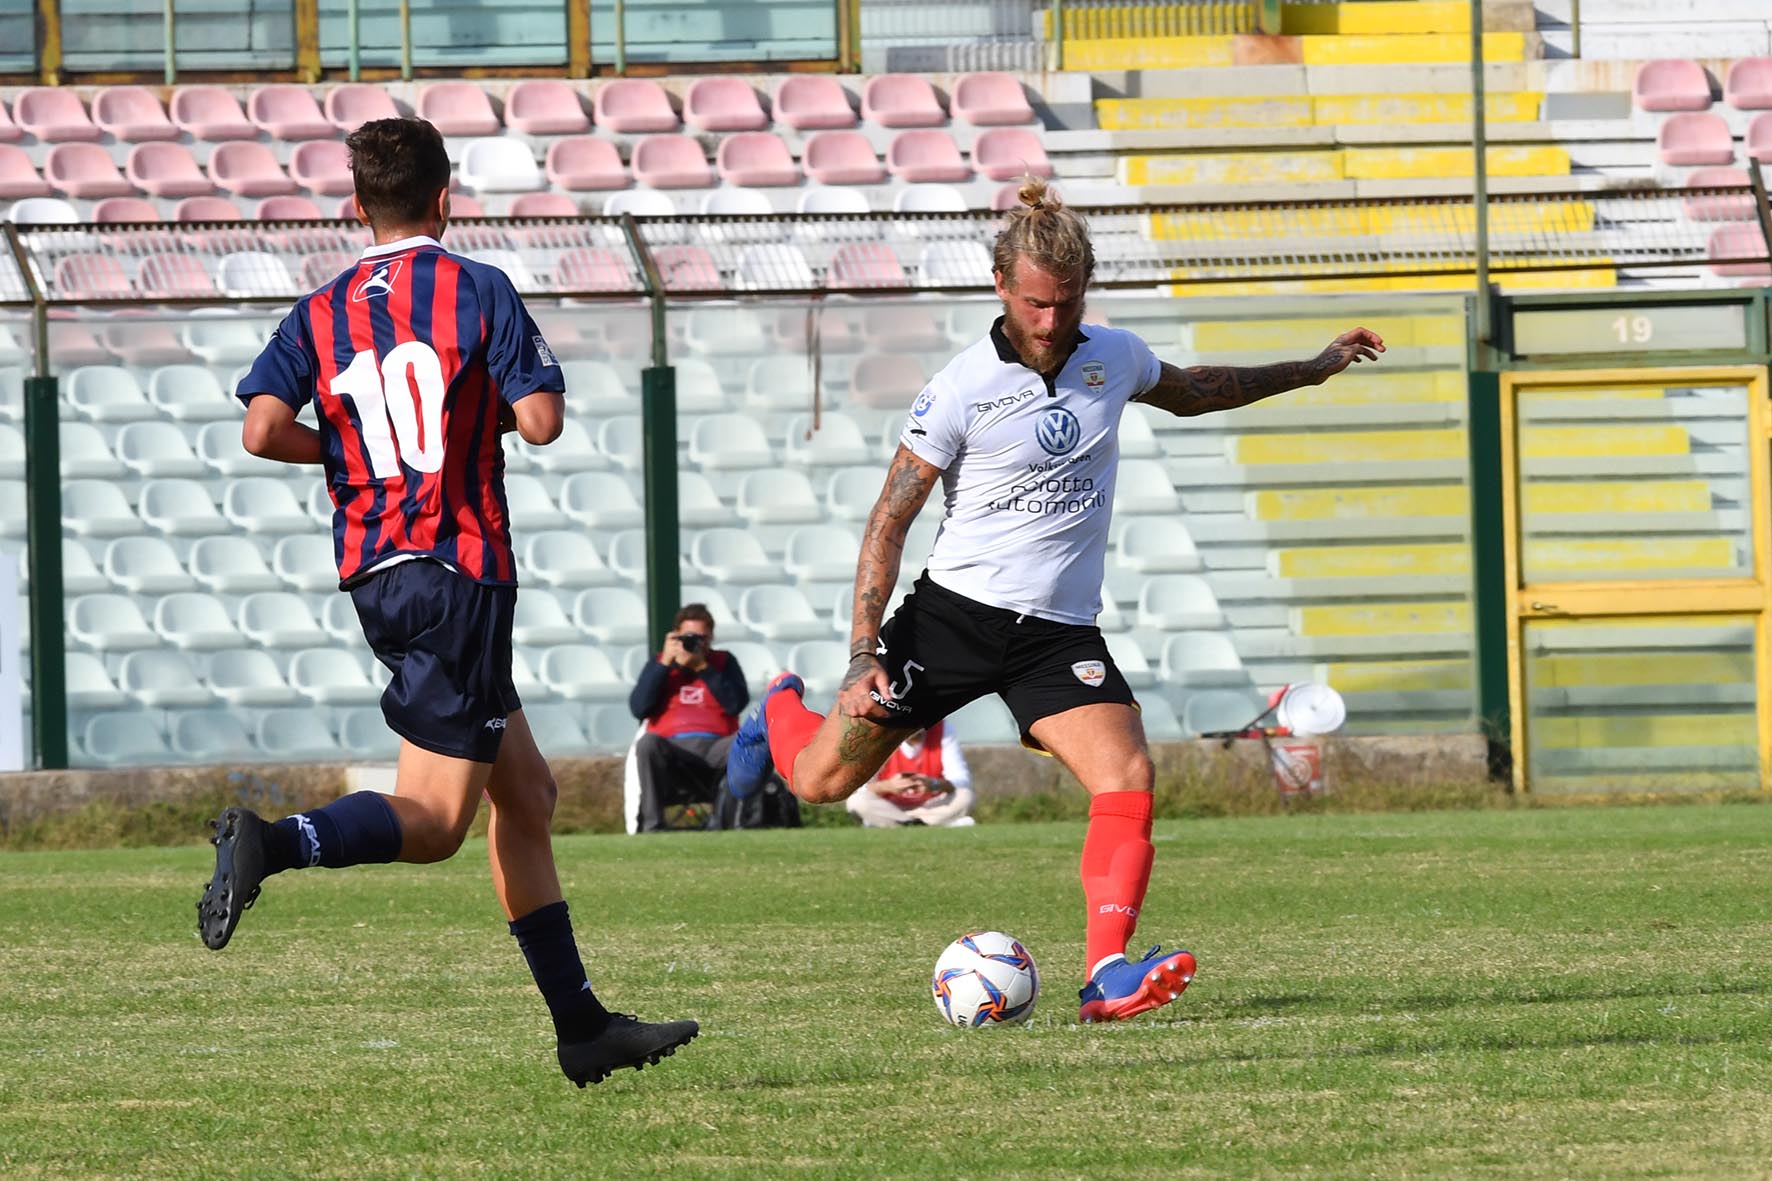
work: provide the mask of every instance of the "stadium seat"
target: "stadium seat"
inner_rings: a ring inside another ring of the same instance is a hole
[[[131,195],[137,190],[119,171],[105,148],[91,143],[68,142],[54,144],[49,149],[43,164],[43,180],[58,192],[77,198],[88,199]],[[10,197],[47,195],[36,191],[21,191],[21,183],[12,180],[10,171],[0,166],[0,178],[8,181],[2,195]],[[0,150],[0,165],[10,161],[10,153],[18,149]]]
[[[224,486],[221,507],[223,515],[235,526],[250,533],[285,533],[305,529],[308,522],[307,513],[286,482],[276,477],[258,476],[233,478]]]
[[[668,193],[649,189],[617,191],[609,194],[604,201],[602,212],[604,217],[618,217],[625,213],[637,217],[673,217],[676,213],[675,203]]]
[[[249,594],[241,600],[238,610],[238,630],[254,643],[271,648],[316,648],[328,646],[330,638],[315,617],[303,595],[285,591],[268,591]]]
[[[457,170],[460,183],[478,192],[525,192],[542,188],[545,182],[530,148],[519,140],[496,136],[468,141]]]
[[[1117,564],[1143,574],[1196,572],[1202,569],[1202,560],[1183,518],[1179,516],[1157,515],[1131,518],[1120,532],[1116,554]]]
[[[59,470],[64,479],[86,478],[108,480],[116,479],[118,461],[100,428],[92,423],[78,420],[64,420],[58,424],[59,448]]]
[[[529,79],[516,83],[505,96],[505,125],[520,134],[535,136],[580,134],[590,128],[590,120],[579,94],[569,83],[555,79]]]
[[[928,81],[918,76],[906,74],[882,74],[869,77],[863,87],[860,111],[864,120],[880,126],[894,128],[918,128],[939,126],[947,121],[947,116]]]
[[[1020,125],[1034,122],[1035,115],[1025,96],[1021,83],[1009,73],[987,71],[962,75],[956,82],[951,93],[951,109],[955,118],[976,126],[1003,125]]]
[[[255,216],[258,221],[275,221],[328,220],[329,218],[311,198],[298,195],[283,195],[263,199],[258,205]],[[316,238],[316,242],[327,239]]]
[[[26,449],[23,435],[19,428],[7,423],[0,423],[0,479],[18,479],[24,476],[26,465]]]
[[[1110,656],[1129,686],[1135,690],[1149,688],[1157,682],[1157,675],[1136,641],[1128,634],[1104,635],[1103,639]]]
[[[552,218],[563,217],[576,218],[582,214],[575,200],[564,193],[546,191],[523,193],[513,198],[506,214],[511,218]]]
[[[853,128],[858,121],[849,97],[837,79],[825,75],[801,74],[784,77],[778,85],[774,97],[774,116],[776,122],[800,131]]]
[[[70,87],[40,87],[26,87],[18,92],[12,103],[12,118],[18,127],[44,143],[60,143],[99,140],[102,133],[89,116],[76,91]]]
[[[688,456],[692,464],[711,470],[747,469],[769,467],[776,461],[762,427],[753,417],[735,414],[715,414],[698,418],[690,429]]]
[[[804,188],[797,202],[797,211],[802,214],[851,215],[865,215],[871,211],[867,196],[857,190],[831,187],[821,184],[815,184]]]
[[[656,247],[652,253],[665,288],[668,292],[723,291],[726,287],[712,255],[702,246],[691,244]]]
[[[945,131],[937,129],[903,130],[895,136],[889,145],[886,159],[888,172],[908,183],[941,182],[962,182],[972,180],[973,170],[964,160],[952,137]]]
[[[1732,62],[1725,75],[1724,90],[1725,103],[1735,108],[1749,110],[1772,109],[1772,57],[1766,56],[1744,57]]]
[[[1711,83],[1702,66],[1694,61],[1679,59],[1658,59],[1645,62],[1637,69],[1633,85],[1633,94],[1636,108],[1646,111],[1704,111],[1712,105]]]
[[[694,533],[689,542],[689,560],[696,570],[716,583],[743,584],[778,581],[782,573],[779,564],[768,557],[755,537],[738,528],[715,528]]]
[[[1161,649],[1160,676],[1166,683],[1191,689],[1203,687],[1248,685],[1250,677],[1229,636],[1221,632],[1189,631],[1169,636]]]
[[[298,186],[284,173],[268,146],[254,142],[231,141],[216,145],[208,160],[208,170],[215,187],[244,197],[263,197],[292,193]]]
[[[1179,497],[1162,461],[1151,459],[1122,460],[1115,487],[1114,504],[1116,514],[1153,513],[1174,517],[1181,512]]]
[[[590,528],[604,530],[640,526],[644,520],[644,509],[633,493],[626,479],[619,473],[604,471],[585,471],[567,477],[559,491],[559,503],[562,511],[573,520]]]
[[[728,184],[752,187],[785,187],[799,184],[802,176],[784,141],[772,133],[759,131],[738,133],[724,137],[718,145],[716,158],[717,172]]]
[[[21,538],[25,536],[28,517],[26,505],[26,486],[23,480],[0,479],[0,537]]]
[[[103,658],[93,653],[71,649],[64,654],[64,680],[67,705],[77,710],[100,710],[117,708],[127,704],[129,698],[115,684],[108,673]]]
[[[189,554],[190,577],[205,589],[218,593],[235,594],[277,589],[281,586],[280,580],[267,563],[259,545],[250,538],[233,535],[201,537],[192,544]]]
[[[742,216],[771,215],[775,213],[774,205],[767,195],[752,188],[727,187],[711,190],[703,197],[700,213],[711,216]],[[745,247],[748,252],[758,247]]]
[[[701,133],[753,132],[768,127],[769,121],[750,82],[738,77],[704,77],[691,82],[685,94],[683,108],[683,121],[689,127]]]
[[[265,251],[240,251],[224,256],[217,267],[217,283],[223,294],[236,297],[281,295],[293,298],[303,293],[279,255]]]
[[[476,83],[464,81],[432,82],[420,87],[415,106],[416,117],[430,121],[444,136],[457,137],[498,136],[503,129],[486,93]]]
[[[1721,116],[1709,113],[1683,113],[1670,116],[1661,124],[1657,138],[1658,157],[1665,164],[1679,166],[1714,165],[1732,164],[1735,159],[1734,141],[1727,123]]]
[[[1017,181],[1011,181],[999,188],[993,195],[991,205],[992,211],[1000,213],[1009,211],[1019,207],[1022,203],[1020,198],[1021,182]]]
[[[679,414],[698,415],[723,412],[729,405],[719,374],[708,360],[699,357],[683,356],[674,359],[677,375],[677,404]]]
[[[207,763],[254,761],[259,753],[241,719],[232,711],[209,709],[181,712],[171,719],[169,738],[172,751],[180,761]]]
[[[860,406],[906,410],[927,383],[928,376],[920,362],[914,357],[870,353],[858,358],[851,372],[851,396]]]
[[[283,537],[277,541],[272,551],[271,568],[279,582],[278,586],[265,589],[282,589],[286,587],[310,593],[333,591],[337,588],[339,579],[337,560],[333,538],[329,535],[302,531]],[[305,529],[305,524],[296,524],[290,529]]]
[[[618,79],[601,84],[594,97],[594,123],[610,131],[624,134],[674,132],[681,124],[665,90],[658,83],[645,79]]]
[[[553,286],[560,293],[626,291],[634,290],[637,282],[631,258],[616,250],[600,248],[566,250],[556,261]],[[569,395],[575,402],[581,393],[569,379],[568,386]]]
[[[835,524],[810,524],[795,528],[786,539],[782,567],[797,582],[853,582],[860,551],[860,541],[856,534],[844,526]]]
[[[646,537],[643,529],[619,530],[609,538],[606,553],[607,566],[615,573],[617,581],[643,586],[647,578]]]
[[[582,530],[548,530],[533,535],[524,543],[522,574],[531,575],[551,587],[571,589],[608,585],[614,581],[614,576],[589,537]]]
[[[796,415],[788,421],[784,433],[784,457],[787,464],[814,469],[842,467],[867,463],[874,454],[858,423],[849,414],[833,411],[821,414],[815,430],[812,415]]]
[[[968,209],[966,198],[958,189],[943,183],[919,183],[902,186],[894,193],[893,208],[896,213],[964,213]]]
[[[1027,176],[1050,178],[1053,174],[1053,166],[1038,135],[1029,129],[1004,127],[982,131],[974,142],[972,153],[973,163],[978,172],[993,180],[1006,181]]]
[[[639,473],[644,465],[644,449],[641,417],[637,414],[621,414],[605,418],[597,427],[597,451],[611,464],[624,471]]]
[[[251,476],[282,477],[289,471],[284,464],[253,455],[244,449],[239,422],[224,420],[206,423],[198,428],[193,440],[196,453],[214,473],[229,477],[246,477]]]
[[[141,421],[157,417],[155,409],[148,401],[134,374],[127,368],[111,365],[89,365],[78,367],[65,375],[65,397],[70,407],[90,421],[111,423]]]
[[[540,679],[549,689],[568,700],[616,701],[627,697],[632,688],[632,683],[620,675],[603,648],[579,643],[553,646],[543,653],[537,672]]]
[[[134,700],[151,709],[179,709],[204,707],[214,703],[215,695],[201,680],[189,657],[176,650],[150,649],[130,652],[124,655],[118,665],[118,687]]]
[[[182,223],[220,222],[245,220],[241,208],[227,197],[208,195],[184,198],[175,206],[173,220]],[[257,243],[251,232],[235,235],[185,235],[183,240],[194,241],[203,246],[215,245],[230,241],[240,243],[237,248],[246,249]]]
[[[95,715],[87,721],[82,740],[86,754],[95,763],[102,766],[135,768],[165,765],[172,761],[173,755],[158,725],[143,713],[120,712]]]
[[[1188,695],[1183,705],[1182,728],[1187,736],[1194,737],[1209,734],[1244,731],[1261,713],[1264,706],[1253,692],[1224,689],[1213,689]]]
[[[398,117],[400,113],[392,98],[381,86],[368,83],[348,83],[334,87],[324,97],[323,110],[326,117],[338,130],[348,133],[355,130],[364,123],[380,119]]]
[[[24,132],[15,123],[9,110],[4,102],[0,102],[0,142],[11,143],[23,138]]]
[[[311,290],[330,284],[346,271],[355,269],[360,257],[343,251],[325,251],[302,258],[300,285]]]
[[[352,193],[354,184],[349,165],[349,153],[344,144],[335,140],[312,140],[296,144],[290,156],[289,175],[294,183],[314,194],[325,196],[338,196]]]
[[[255,140],[260,132],[246,117],[237,98],[219,86],[180,86],[174,91],[169,104],[170,121],[194,138],[209,142]]]
[[[908,277],[891,247],[882,242],[854,242],[839,246],[831,255],[827,285],[833,289],[876,288],[903,288],[909,285]]]
[[[20,226],[76,225],[82,222],[81,214],[72,204],[61,198],[40,196],[26,198],[16,201],[7,211],[4,219]]]
[[[772,644],[829,638],[829,629],[818,617],[812,605],[803,592],[793,587],[778,584],[750,586],[740,596],[737,604],[738,616],[745,626]]]
[[[149,376],[148,399],[158,413],[176,421],[197,422],[237,419],[240,413],[238,405],[221,386],[214,372],[205,366],[175,364],[155,369]],[[192,324],[187,343],[198,342],[201,333],[214,332],[224,326]],[[262,348],[262,341],[253,333],[252,340]],[[246,326],[234,325],[249,332]]]
[[[381,697],[381,689],[372,682],[359,664],[330,648],[320,647],[297,651],[290,658],[288,668],[288,683],[294,691],[318,705],[335,706],[367,705],[375,703]]]
[[[116,483],[100,479],[76,479],[64,482],[62,493],[62,522],[65,529],[84,537],[101,538],[142,533],[142,521],[131,508],[128,499]]]
[[[363,640],[360,620],[356,612],[353,600],[348,594],[328,594],[321,597],[320,602],[319,620],[323,629],[336,640],[349,645],[355,645]]]
[[[522,532],[563,527],[569,519],[560,512],[544,485],[533,476],[521,473],[513,473],[506,476],[506,503],[512,529]]]
[[[805,410],[813,407],[815,399],[809,360],[803,355],[775,353],[757,358],[750,363],[746,381],[745,405],[747,409],[765,412]]]
[[[681,524],[693,528],[706,528],[730,525],[736,522],[736,516],[729,504],[719,496],[709,478],[698,471],[680,470],[677,477],[678,515]]]
[[[713,184],[713,176],[700,143],[689,135],[673,134],[648,135],[635,144],[630,164],[636,180],[655,188],[706,188]]]
[[[566,613],[559,600],[547,590],[532,588],[517,597],[513,623],[513,638],[519,643],[531,646],[542,646],[579,642],[583,637]]]
[[[48,196],[51,190],[51,181],[39,176],[27,153],[22,149],[13,145],[0,144],[0,198],[17,199]],[[64,188],[71,195],[80,195]]]
[[[269,709],[258,715],[254,729],[254,741],[267,760],[292,763],[340,761],[340,746],[323,713],[309,708],[292,709]]]
[[[99,652],[122,652],[160,647],[162,636],[150,626],[133,599],[127,595],[114,593],[99,593],[75,597],[68,605],[67,625],[69,638],[81,645]]]
[[[377,708],[359,707],[339,711],[337,719],[339,744],[346,753],[357,759],[377,761],[392,761],[397,759],[401,745],[400,737],[388,728],[382,712]]]
[[[200,536],[232,532],[232,527],[218,510],[205,485],[195,480],[170,478],[145,481],[140,491],[138,505],[142,522],[162,533],[181,536]]]
[[[1744,148],[1747,156],[1763,164],[1772,164],[1772,110],[1754,117],[1748,126]]]
[[[848,645],[842,641],[828,638],[807,640],[794,644],[788,653],[787,665],[801,676],[808,696],[815,699],[829,699],[835,696],[848,669],[849,662]]]
[[[628,183],[628,177],[616,146],[607,140],[587,135],[555,140],[547,149],[545,170],[549,182],[559,188],[571,191],[603,190],[624,188]]]
[[[573,601],[573,620],[579,630],[603,645],[644,644],[648,638],[647,603],[636,590],[621,586],[607,586],[582,590]]]
[[[214,187],[199,167],[187,148],[180,144],[152,142],[137,145],[130,151],[125,164],[125,176],[137,188],[159,198],[177,198],[211,193]]]
[[[885,180],[886,174],[872,145],[864,134],[851,130],[832,130],[817,133],[808,137],[803,147],[803,162],[807,176],[813,181],[825,185],[877,184]]]
[[[168,118],[160,100],[145,86],[113,86],[99,89],[93,97],[90,118],[96,127],[121,142],[136,143],[177,139],[181,132]]]
[[[338,129],[328,120],[310,91],[302,86],[286,84],[257,87],[249,94],[245,112],[247,119],[275,140],[286,141],[333,140]]]
[[[952,714],[949,721],[952,732],[970,746],[999,745],[1014,745],[1020,742],[1020,729],[1007,706],[994,694],[978,699]]]
[[[157,536],[130,536],[116,538],[106,546],[103,562],[104,574],[113,586],[140,595],[149,595],[189,588],[191,578],[170,544]]]
[[[1223,627],[1224,619],[1216,598],[1206,580],[1198,575],[1184,574],[1157,575],[1146,581],[1139,593],[1137,613],[1138,626],[1161,631],[1192,630],[1209,630]]]
[[[994,263],[990,252],[983,243],[974,241],[933,242],[921,248],[917,270],[917,285],[923,287],[938,287],[975,288],[992,284]]]
[[[1716,275],[1726,277],[1762,277],[1772,273],[1766,261],[1730,261],[1741,259],[1765,260],[1767,248],[1757,223],[1720,225],[1711,234],[1708,243],[1709,270]]]

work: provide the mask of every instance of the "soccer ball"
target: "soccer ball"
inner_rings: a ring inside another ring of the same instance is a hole
[[[933,998],[944,1019],[963,1028],[1022,1023],[1031,1015],[1039,995],[1039,974],[1032,956],[1018,940],[998,931],[968,933],[950,944],[937,960],[932,979]]]

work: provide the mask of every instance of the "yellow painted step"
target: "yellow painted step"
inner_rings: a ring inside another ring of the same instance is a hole
[[[1471,41],[1468,33],[1362,34],[1307,36],[1301,38],[1302,61],[1305,66],[1457,63],[1470,61]],[[1483,36],[1484,56],[1487,63],[1520,62],[1525,60],[1526,35],[1518,32],[1490,32]],[[1071,68],[1067,51],[1067,68]]]
[[[1531,658],[1526,672],[1533,687],[1571,687],[1651,685],[1736,684],[1750,683],[1755,679],[1754,655],[1747,651],[1707,651],[1695,652],[1659,651],[1651,660],[1636,652],[1564,653]]]
[[[1318,636],[1344,636],[1422,634],[1468,631],[1471,625],[1471,611],[1468,603],[1457,602],[1433,603],[1359,604],[1297,608],[1293,612],[1296,632],[1301,635]]]
[[[1473,108],[1469,93],[1412,93],[1387,95],[1320,95],[1312,99],[1312,124],[1320,126],[1438,123],[1467,123],[1471,121]],[[1486,119],[1496,122],[1535,122],[1539,117],[1543,95],[1535,92],[1498,92],[1487,94],[1485,104]]]
[[[1192,3],[1182,3],[1093,7],[1066,7],[1063,12],[1065,41],[1082,40],[1170,38],[1254,33],[1259,28],[1259,0],[1197,0]],[[1042,14],[1044,36],[1050,41],[1052,28],[1051,13],[1049,9]]]
[[[1526,458],[1553,458],[1680,455],[1689,453],[1691,443],[1683,427],[1670,424],[1591,424],[1582,426],[1558,427],[1528,427],[1521,430],[1521,451]]]
[[[1189,268],[1175,268],[1170,278],[1180,281],[1169,289],[1173,297],[1201,296],[1214,297],[1322,294],[1460,292],[1472,290],[1475,280],[1469,271],[1417,276],[1385,276],[1317,278],[1255,278],[1215,283],[1186,282],[1193,277]],[[1578,269],[1517,274],[1492,273],[1492,279],[1503,292],[1545,290],[1610,289],[1617,285],[1616,272],[1609,266],[1593,266]],[[1394,263],[1369,267],[1375,271],[1406,269]]]
[[[1475,170],[1474,149],[1452,147],[1375,147],[1344,149],[1342,166],[1343,174],[1350,179],[1393,179],[1471,177]],[[1491,177],[1529,177],[1567,175],[1570,169],[1570,158],[1566,149],[1552,145],[1505,145],[1489,147],[1485,153]]]
[[[1331,432],[1248,435],[1233,439],[1235,462],[1246,464],[1289,463],[1360,463],[1463,458],[1467,453],[1464,431],[1449,429]]]
[[[1584,574],[1602,570],[1609,572],[1707,569],[1727,571],[1735,567],[1735,547],[1731,538],[1631,538],[1575,539],[1562,538],[1552,542],[1527,541],[1524,556],[1536,582],[1554,574]]]
[[[1380,2],[1353,2],[1334,4],[1310,3],[1290,3],[1282,5],[1282,32],[1289,35],[1362,34],[1386,35],[1448,33],[1460,33],[1468,38],[1470,27],[1470,6],[1466,0],[1418,0],[1412,3],[1384,0]]]
[[[1131,186],[1154,185],[1176,186],[1206,184],[1274,184],[1316,183],[1343,179],[1343,151],[1326,150],[1301,152],[1291,151],[1124,156],[1119,162],[1120,182]]]
[[[1469,94],[1418,94],[1153,98],[1096,100],[1098,126],[1103,130],[1189,130],[1289,128],[1297,127],[1429,123],[1469,123],[1472,109]],[[1530,122],[1538,120],[1543,95],[1535,92],[1495,93],[1486,96],[1487,119],[1496,122]]]
[[[1298,348],[1301,344],[1321,338],[1325,343],[1357,321],[1381,336],[1388,347],[1459,346],[1465,344],[1465,323],[1461,314],[1432,316],[1346,316],[1338,318],[1195,322],[1192,326],[1193,348],[1198,352]]]
[[[1712,506],[1710,489],[1704,481],[1667,480],[1650,482],[1583,481],[1529,484],[1525,490],[1524,503],[1527,513],[1647,513],[1708,511]]]
[[[1704,747],[1757,745],[1757,730],[1752,713],[1682,714],[1534,718],[1530,724],[1530,742],[1538,748],[1583,748]]]
[[[1178,69],[1208,67],[1228,67],[1235,64],[1234,38],[1230,36],[1195,36],[1191,37],[1141,37],[1065,40],[1063,47],[1063,68],[1068,71],[1112,71],[1146,69]]]
[[[1346,372],[1324,385],[1296,390],[1286,395],[1288,404],[1302,406],[1342,405],[1348,406],[1389,405],[1404,403],[1443,403],[1462,402],[1467,399],[1467,380],[1463,371],[1449,370],[1426,372],[1368,370],[1362,367],[1358,370]]]
[[[1427,485],[1342,488],[1309,488],[1259,491],[1249,495],[1248,502],[1254,519],[1265,521],[1355,520],[1380,520],[1440,516],[1464,516],[1470,511],[1467,489],[1454,485]]]
[[[1468,235],[1474,232],[1474,213],[1469,205],[1439,203],[1369,207],[1347,206],[1197,211],[1180,210],[1151,213],[1147,233],[1154,240],[1207,241],[1422,234]],[[1493,207],[1491,226],[1498,233],[1590,232],[1594,225],[1594,208],[1591,202],[1519,203]]]
[[[1472,666],[1468,660],[1332,662],[1324,667],[1324,677],[1331,686],[1341,692],[1410,692],[1466,689],[1472,686]]]
[[[1470,570],[1470,548],[1460,543],[1408,544],[1305,547],[1276,550],[1273,555],[1277,576],[1287,578],[1320,578],[1449,575],[1464,574]]]

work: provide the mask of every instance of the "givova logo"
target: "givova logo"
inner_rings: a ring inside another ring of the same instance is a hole
[[[1052,407],[1041,413],[1036,424],[1036,440],[1047,453],[1056,456],[1064,455],[1074,450],[1080,442],[1081,432],[1079,421],[1073,413],[1061,407]]]

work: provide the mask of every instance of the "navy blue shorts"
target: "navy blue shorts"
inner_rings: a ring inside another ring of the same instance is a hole
[[[408,560],[374,573],[349,590],[368,643],[393,676],[380,699],[385,719],[396,733],[425,750],[486,764],[495,762],[509,713],[522,707],[512,679],[512,630],[516,587],[478,583],[433,560]]]

